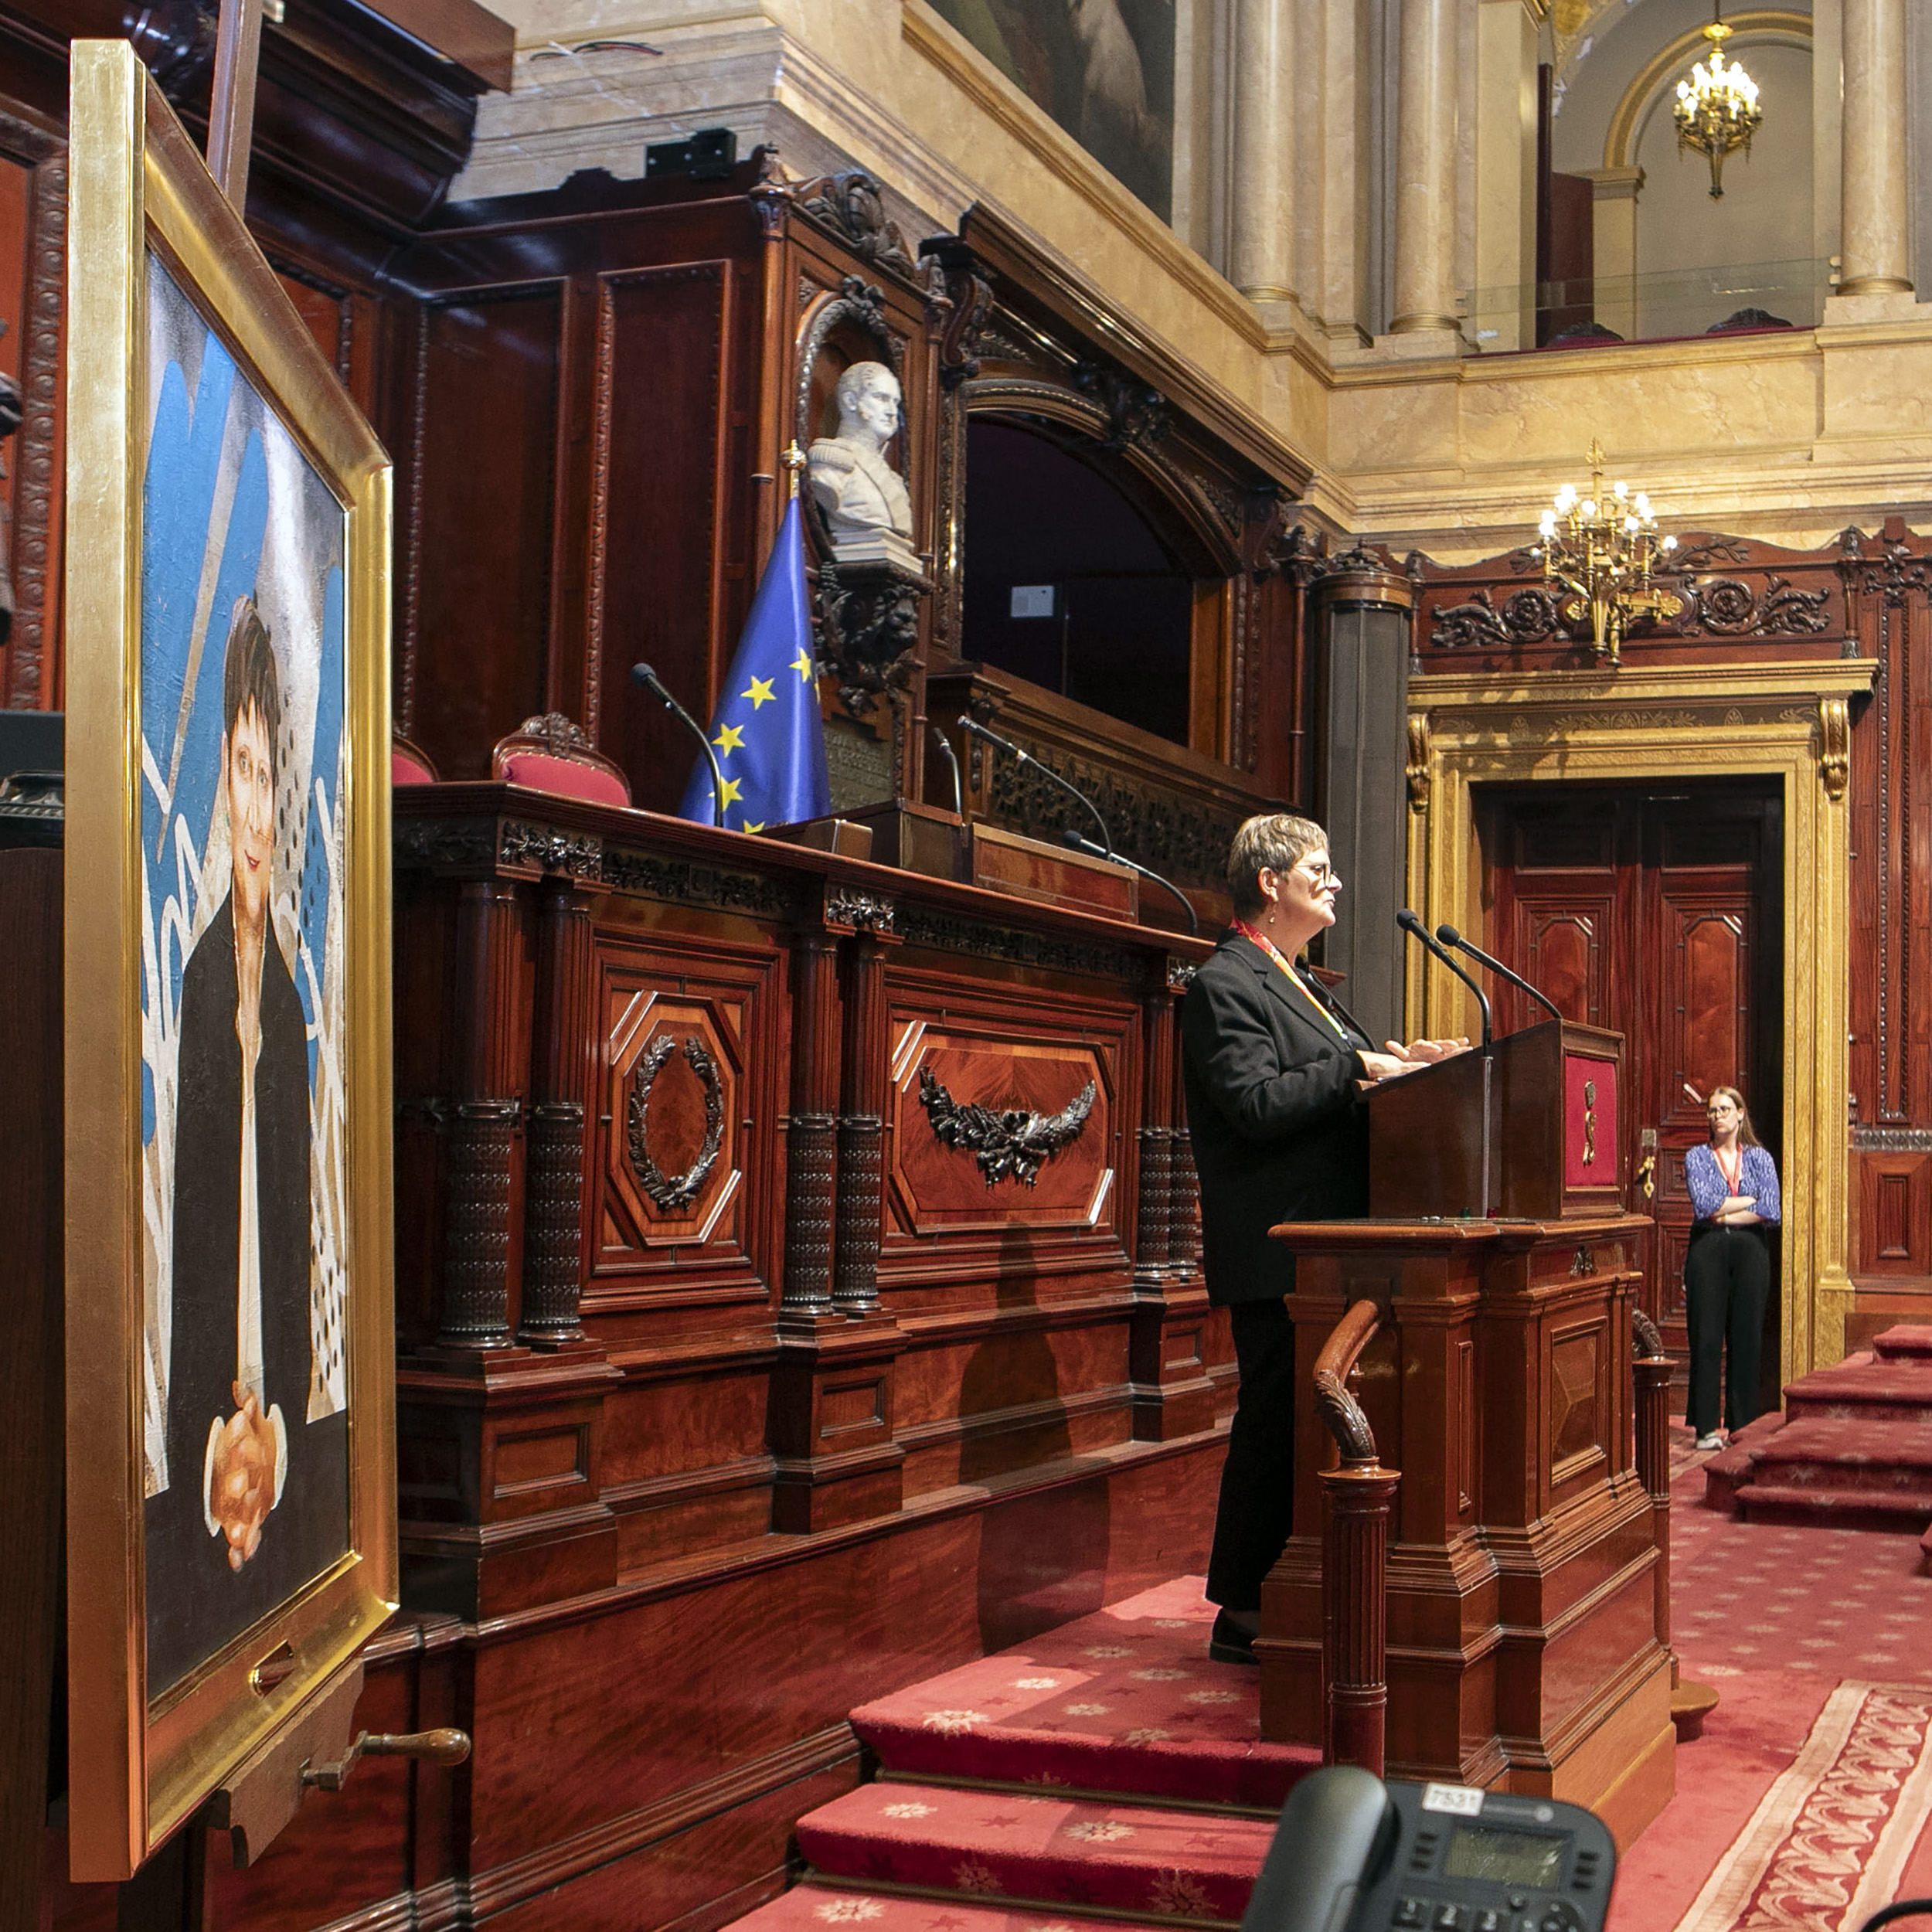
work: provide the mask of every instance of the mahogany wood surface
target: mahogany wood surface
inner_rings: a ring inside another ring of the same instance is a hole
[[[1652,1503],[1634,1466],[1630,1334],[1648,1223],[1636,1215],[1536,1223],[1374,1221],[1298,1225],[1277,1231],[1298,1255],[1298,1287],[1289,1299],[1300,1361],[1311,1365],[1347,1309],[1366,1299],[1383,1311],[1383,1325],[1361,1355],[1359,1397],[1383,1461],[1401,1471],[1387,1563],[1387,1764],[1390,1773],[1544,1792],[1599,1808],[1626,1844],[1671,1794],[1670,1657],[1658,1634]],[[1298,1372],[1296,1532],[1263,1590],[1263,1735],[1317,1743],[1321,1719],[1321,1476],[1327,1437],[1312,1391],[1312,1366]]]

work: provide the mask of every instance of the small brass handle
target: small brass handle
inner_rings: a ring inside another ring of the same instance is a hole
[[[1656,1157],[1654,1153],[1645,1156],[1638,1169],[1637,1178],[1644,1196],[1647,1200],[1654,1197]]]
[[[460,1764],[470,1756],[472,1742],[468,1733],[447,1726],[410,1734],[359,1733],[342,1760],[318,1766],[305,1766],[301,1774],[302,1785],[332,1791],[339,1791],[356,1763],[364,1756],[406,1756],[443,1765]]]

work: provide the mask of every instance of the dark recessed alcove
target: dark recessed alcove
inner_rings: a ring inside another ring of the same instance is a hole
[[[1094,447],[1090,457],[1049,426],[1009,418],[973,420],[969,426],[962,654],[1179,743],[1189,742],[1194,579],[1119,482],[1105,471],[1108,454]],[[1025,587],[1053,591],[1047,614],[1015,617],[1013,592]]]

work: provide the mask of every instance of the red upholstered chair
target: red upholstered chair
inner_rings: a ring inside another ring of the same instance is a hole
[[[530,788],[603,804],[628,807],[632,801],[629,785],[622,768],[592,747],[580,726],[560,713],[552,713],[527,719],[516,730],[498,741],[492,751],[492,771],[494,778]]]
[[[400,733],[392,733],[392,786],[395,787],[438,783],[438,774],[430,757]]]

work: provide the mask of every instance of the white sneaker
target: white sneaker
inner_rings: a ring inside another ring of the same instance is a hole
[[[1701,1451],[1717,1450],[1723,1446],[1722,1438],[1718,1432],[1713,1431],[1697,1437],[1695,1444],[1696,1450]]]

